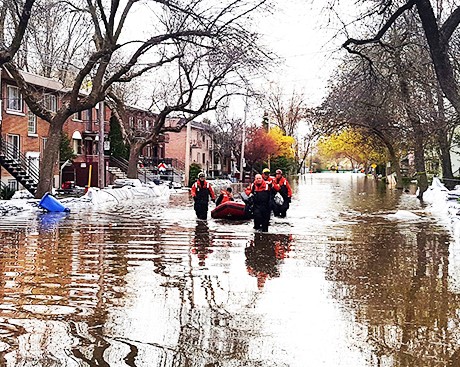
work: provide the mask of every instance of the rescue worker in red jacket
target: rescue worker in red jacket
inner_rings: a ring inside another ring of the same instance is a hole
[[[221,194],[219,196],[216,201],[216,206],[229,201],[234,201],[234,200],[231,187],[229,187],[225,190],[221,190]]]
[[[254,229],[258,230],[260,229],[264,232],[268,232],[269,223],[271,211],[270,205],[271,191],[271,184],[267,183],[263,178],[261,174],[256,174],[254,182],[251,185],[246,192],[248,195],[252,194],[252,206],[254,218]]]
[[[289,209],[289,205],[291,201],[292,194],[292,190],[288,181],[283,175],[281,169],[277,169],[275,178],[272,182],[273,185],[273,189],[275,193],[279,192],[283,198],[283,204],[279,205],[276,202],[272,201],[273,211],[274,215],[278,217],[284,218],[288,209]]]
[[[206,221],[207,217],[209,198],[211,196],[211,200],[215,202],[216,198],[214,191],[212,187],[206,180],[205,174],[201,171],[198,175],[198,180],[192,185],[191,192],[192,197],[194,201],[194,209],[198,218]]]
[[[271,184],[274,179],[274,177],[272,176],[270,176],[270,169],[268,168],[264,168],[262,172],[262,177],[267,183]]]

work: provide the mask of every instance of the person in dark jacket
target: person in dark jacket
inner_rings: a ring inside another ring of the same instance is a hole
[[[280,205],[274,201],[272,202],[273,210],[274,215],[282,218],[286,217],[286,213],[289,208],[289,205],[291,201],[292,194],[292,190],[288,181],[283,175],[281,169],[276,169],[276,175],[273,181],[272,180],[274,194],[280,193],[283,199],[283,203]]]
[[[215,202],[216,198],[214,191],[212,187],[206,180],[205,174],[201,171],[198,175],[198,180],[192,185],[191,192],[192,197],[194,201],[194,209],[196,213],[198,219],[206,220],[207,217],[209,198]]]
[[[251,185],[247,190],[246,195],[252,195],[252,204],[254,220],[254,229],[258,230],[260,229],[264,232],[268,232],[271,210],[270,204],[271,194],[271,185],[264,180],[261,174],[257,174],[254,181]]]

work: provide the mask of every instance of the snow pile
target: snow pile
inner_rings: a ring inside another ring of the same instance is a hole
[[[27,215],[38,210],[39,210],[38,205],[39,200],[35,199],[12,199],[10,200],[0,200],[0,217],[8,215],[9,216],[18,216],[22,214]]]
[[[447,222],[455,237],[460,238],[460,217],[457,215],[460,214],[460,187],[458,186],[453,190],[448,190],[440,181],[437,177],[434,177],[432,184],[424,194],[423,197],[424,201],[430,204],[429,210],[438,217],[440,217],[443,222]]]
[[[453,190],[449,190],[440,182],[438,178],[434,178],[431,186],[424,194],[424,201],[430,203],[429,209],[437,216],[441,219],[452,232],[454,241],[449,245],[449,268],[448,272],[449,276],[449,290],[460,295],[460,200],[460,187],[458,186]]]
[[[124,186],[117,188],[106,188],[102,189],[96,188],[90,188],[84,196],[77,198],[76,197],[57,199],[61,204],[73,211],[77,211],[82,208],[95,207],[103,205],[118,205],[124,203],[130,203],[134,200],[139,200],[151,198],[169,199],[170,193],[169,186],[165,184],[157,185],[153,183],[143,184],[138,180],[130,180],[130,182],[126,182]],[[28,195],[19,194],[17,199],[5,200],[0,200],[0,217],[5,216],[29,215],[31,213],[40,212],[44,210],[38,207],[39,199],[27,199]]]
[[[90,188],[86,194],[80,199],[85,202],[89,202],[94,205],[108,204],[113,203],[117,204],[126,201],[130,201],[138,199],[158,197],[169,198],[170,193],[168,185],[161,185],[149,184],[145,185],[139,184],[141,185],[129,185],[118,188],[104,189],[94,188]]]
[[[423,195],[423,200],[431,204],[430,205],[431,211],[437,214],[442,216],[442,215],[450,212],[454,204],[456,204],[456,200],[452,201],[451,198],[456,196],[457,193],[460,197],[460,191],[452,190],[454,191],[449,191],[441,182],[438,177],[434,177],[432,184]]]
[[[417,220],[421,218],[420,216],[410,211],[406,210],[399,210],[392,214],[388,214],[387,217],[388,219],[401,220]]]

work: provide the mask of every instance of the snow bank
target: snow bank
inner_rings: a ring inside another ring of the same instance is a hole
[[[119,205],[125,202],[130,203],[134,200],[141,200],[149,198],[169,199],[170,193],[169,186],[165,184],[157,185],[153,183],[143,184],[138,180],[130,180],[135,182],[128,182],[125,186],[117,188],[106,188],[102,189],[96,188],[90,188],[84,196],[77,198],[74,197],[58,199],[63,205],[73,211],[81,210],[81,208],[88,208],[102,206]],[[29,215],[35,212],[41,212],[44,210],[38,207],[39,199],[28,199],[26,194],[23,196],[19,194],[17,199],[5,200],[0,200],[0,217],[5,216]]]
[[[449,247],[449,290],[460,295],[460,200],[460,187],[458,186],[453,190],[449,190],[440,182],[438,178],[434,178],[432,184],[424,194],[424,201],[428,202],[430,205],[428,209],[432,211],[432,213],[439,217],[444,224],[452,231],[454,241]]]
[[[133,201],[132,200],[158,197],[165,198],[169,198],[170,190],[167,185],[156,185],[154,184],[144,185],[138,186],[124,186],[120,188],[104,189],[94,188],[90,188],[86,194],[80,199],[85,202],[89,202],[94,205],[118,204],[127,200]]]
[[[387,217],[388,219],[401,220],[417,220],[421,218],[420,216],[410,211],[406,210],[399,210],[392,214],[388,214]]]

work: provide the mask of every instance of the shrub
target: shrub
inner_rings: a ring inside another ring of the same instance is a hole
[[[15,192],[15,190],[7,186],[4,186],[0,188],[0,199],[5,200],[10,200],[13,196]]]

